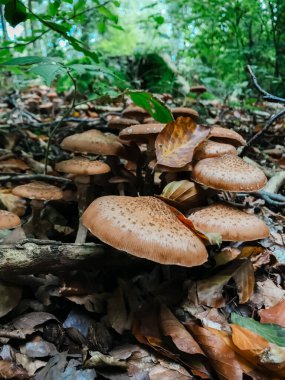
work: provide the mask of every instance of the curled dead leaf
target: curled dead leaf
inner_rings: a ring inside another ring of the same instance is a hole
[[[155,142],[157,161],[158,164],[172,167],[182,167],[192,161],[194,150],[202,141],[206,139],[210,131],[210,129],[196,124],[194,120],[188,117],[180,117],[175,121],[169,122],[165,127],[158,135]]]

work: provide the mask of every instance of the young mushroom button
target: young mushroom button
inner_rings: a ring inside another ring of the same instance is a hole
[[[265,223],[254,215],[248,214],[234,207],[224,204],[214,204],[194,212],[188,216],[188,219],[193,222],[195,228],[207,233],[215,232],[220,233],[223,241],[251,241],[265,238],[269,236],[269,230]]]
[[[82,217],[82,223],[88,228],[91,233],[104,242],[119,250],[124,251],[135,256],[151,260],[158,263],[165,264],[180,265],[190,267],[203,264],[207,259],[207,251],[201,240],[188,228],[181,222],[178,219],[171,209],[163,202],[153,197],[147,196],[138,197],[120,196],[106,196],[98,198],[87,208]]]
[[[0,230],[7,229],[13,229],[13,231],[8,234],[3,240],[3,243],[6,244],[14,243],[25,238],[26,237],[24,231],[22,230],[20,218],[15,214],[11,212],[4,210],[0,210]]]

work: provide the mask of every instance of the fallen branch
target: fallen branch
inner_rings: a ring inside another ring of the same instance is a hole
[[[65,185],[70,183],[73,182],[69,179],[62,177],[53,176],[41,174],[28,174],[8,173],[1,173],[0,178],[0,183],[9,182],[7,181],[14,182],[23,182],[27,181],[27,182],[35,180],[56,183],[60,183],[61,185]]]
[[[113,250],[107,246],[99,244],[85,244],[81,245],[71,244],[63,244],[59,242],[30,240],[25,240],[15,245],[0,245],[0,275],[15,274],[51,273],[57,271],[61,271],[71,267],[76,267],[82,263],[103,255],[106,259],[106,254]]]
[[[280,171],[280,172],[271,177],[266,185],[263,190],[269,193],[278,193],[278,192],[285,184],[285,171]]]

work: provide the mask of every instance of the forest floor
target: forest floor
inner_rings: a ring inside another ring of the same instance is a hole
[[[73,245],[78,225],[76,190],[69,177],[61,175],[55,170],[55,164],[70,157],[69,153],[60,148],[60,143],[64,137],[93,128],[118,134],[118,130],[109,127],[108,122],[122,113],[127,101],[118,100],[107,104],[83,103],[76,107],[56,132],[52,140],[46,176],[44,164],[49,132],[70,104],[70,95],[60,96],[54,90],[45,86],[33,85],[18,93],[6,94],[0,100],[0,208],[16,213],[24,225],[29,219],[32,210],[29,201],[11,194],[14,187],[32,180],[46,181],[62,187],[64,199],[47,202],[41,216],[45,239],[37,238],[37,231],[31,239],[0,247],[0,344],[0,378],[9,379],[63,380],[122,379],[144,380],[199,379],[285,379],[285,213],[285,170],[284,121],[280,118],[248,151],[245,159],[262,169],[268,178],[275,178],[273,196],[260,192],[239,194],[235,197],[224,195],[224,200],[262,218],[270,229],[270,237],[259,241],[238,243],[223,242],[221,246],[210,246],[210,261],[196,269],[161,265],[112,250],[100,244],[95,252],[91,243],[100,243],[88,234],[87,243],[77,247]],[[280,110],[276,104],[259,102],[254,109],[234,108],[217,101],[189,101],[188,105],[199,111],[203,124],[217,125],[237,131],[248,141],[255,133],[262,130],[270,116]],[[99,183],[96,187],[97,196],[121,193],[116,183],[112,183],[105,187]],[[230,322],[232,312],[239,317],[249,317],[261,322],[252,327]],[[261,326],[271,322],[279,327],[264,332]],[[180,105],[170,97],[165,97],[169,106]],[[9,230],[2,230],[0,238],[6,238]],[[154,194],[161,194],[162,190],[157,184]],[[128,184],[124,188],[128,195]]]

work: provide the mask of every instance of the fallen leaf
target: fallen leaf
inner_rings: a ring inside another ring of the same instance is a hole
[[[11,193],[11,189],[0,189],[0,201],[7,210],[14,213],[20,217],[24,215],[26,211],[26,201],[20,197],[16,196]]]
[[[270,279],[266,279],[266,280],[262,282],[258,281],[256,284],[256,291],[251,298],[251,299],[253,303],[258,303],[262,308],[263,304],[266,307],[271,307],[275,305],[279,302],[284,298],[285,298],[285,290],[275,285],[275,283]]]
[[[201,327],[196,324],[192,323],[186,323],[185,326],[193,335],[197,341],[200,346],[207,355],[213,367],[217,373],[220,380],[243,380],[243,371],[238,360],[237,360],[235,352],[218,336],[208,329]]]
[[[285,328],[285,299],[283,299],[275,305],[269,308],[261,310],[259,313],[260,315],[260,321],[263,323],[270,323],[277,324]]]
[[[245,303],[252,296],[255,282],[253,268],[251,262],[248,260],[244,259],[242,260],[236,260],[223,270],[216,274],[203,280],[197,281],[197,292],[199,303],[207,306],[216,307],[221,307],[225,305],[225,300],[223,296],[223,289],[232,277],[236,283],[238,295],[241,303]]]
[[[97,351],[90,352],[91,357],[84,363],[84,367],[87,368],[92,368],[104,366],[113,367],[118,367],[121,369],[126,369],[127,367],[125,360],[118,359],[113,357],[109,355],[102,354],[101,352]]]
[[[206,139],[210,131],[210,129],[196,124],[194,120],[188,117],[180,117],[175,121],[170,121],[158,135],[155,142],[157,161],[158,164],[167,166],[180,168],[192,161],[194,150],[202,141]]]
[[[183,352],[191,355],[196,354],[205,355],[201,349],[198,344],[191,335],[179,321],[175,317],[171,312],[166,306],[162,305],[160,311],[160,321],[163,334],[167,336],[171,337],[172,340],[177,349]]]
[[[281,347],[285,347],[285,328],[282,327],[276,324],[266,323],[261,323],[251,318],[247,317],[242,317],[235,313],[231,313],[231,319],[234,324],[244,328],[258,335],[263,338],[263,341],[271,342]]]
[[[3,379],[12,379],[16,380],[25,379],[31,378],[30,377],[27,371],[23,368],[19,366],[18,366],[12,362],[4,360],[0,360],[0,378]]]

